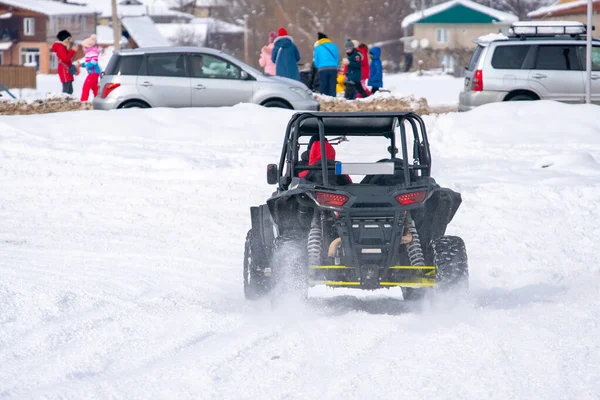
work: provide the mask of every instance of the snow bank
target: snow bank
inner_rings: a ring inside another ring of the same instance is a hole
[[[341,112],[374,111],[413,111],[421,113],[429,113],[429,109],[426,100],[422,98],[416,98],[413,96],[403,97],[395,96],[391,93],[379,92],[373,95],[363,99],[361,98],[350,101],[340,97],[334,98],[329,96],[325,96],[317,94],[315,96],[321,106],[321,111]]]
[[[285,126],[293,112],[247,105],[226,109],[168,109],[71,112],[67,114],[0,117],[0,392],[2,397],[63,399],[142,398],[216,399],[347,398],[457,398],[469,399],[544,398],[593,398],[600,392],[599,293],[600,177],[591,160],[600,160],[599,107],[539,102],[492,104],[467,113],[425,116],[433,155],[433,175],[440,184],[462,192],[463,202],[447,232],[465,238],[471,267],[471,296],[459,302],[406,305],[398,290],[365,293],[349,290],[312,289],[309,304],[271,312],[269,302],[246,303],[242,295],[241,273],[244,238],[250,224],[248,208],[263,201],[274,189],[266,184],[266,164],[278,161]],[[375,160],[381,158],[382,144],[352,138],[336,148],[339,160]],[[541,161],[551,160],[554,165],[541,169]],[[573,167],[585,162],[590,167],[583,171]]]
[[[46,97],[42,99],[21,100],[5,99],[0,100],[0,115],[17,115],[40,114],[81,110],[88,110],[92,108],[91,102],[82,102],[72,96],[61,94],[47,93]]]
[[[452,76],[444,74],[428,75],[419,76],[418,73],[403,73],[399,74],[384,74],[384,89],[389,90],[397,97],[414,96],[418,98],[425,98],[429,106],[453,106],[458,104],[458,96],[464,85],[464,78],[456,78]]]

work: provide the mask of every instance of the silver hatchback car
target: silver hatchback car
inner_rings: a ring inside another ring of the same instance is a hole
[[[570,103],[583,103],[585,99],[585,27],[582,23],[563,21],[537,21],[516,23],[512,27],[513,35],[506,37],[499,37],[488,41],[478,40],[466,72],[464,87],[459,96],[459,111],[467,111],[487,103],[507,101],[540,100],[552,100]],[[600,40],[594,39],[592,51],[592,102],[600,105]]]
[[[99,94],[93,101],[93,109],[104,110],[121,108],[176,107],[213,107],[230,106],[242,103],[253,103],[268,107],[277,107],[300,110],[319,111],[319,103],[313,98],[313,94],[303,83],[287,78],[268,76],[238,60],[218,50],[194,47],[158,47],[117,51],[113,54],[99,83]]]

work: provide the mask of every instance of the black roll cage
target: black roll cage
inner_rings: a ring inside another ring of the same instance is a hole
[[[336,135],[366,137],[385,137],[390,139],[391,159],[396,157],[396,130],[399,126],[402,156],[402,168],[396,166],[396,170],[402,169],[406,186],[410,186],[410,170],[421,170],[421,176],[430,176],[431,170],[431,156],[424,122],[418,115],[412,112],[363,112],[359,113],[343,112],[304,112],[294,114],[288,124],[279,163],[278,174],[279,190],[285,190],[291,182],[292,177],[296,175],[296,169],[298,160],[299,138],[319,133],[322,160],[326,160],[326,149],[325,142],[326,130],[328,135]],[[321,166],[301,166],[300,170],[321,170],[324,187],[329,185],[328,173],[336,168],[323,161]],[[408,159],[408,149],[405,123],[409,124],[413,133],[414,143],[414,163],[410,165]]]

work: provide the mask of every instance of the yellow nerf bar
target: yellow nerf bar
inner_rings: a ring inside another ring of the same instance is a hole
[[[396,282],[379,282],[380,287],[391,287],[395,286],[406,287],[432,287],[436,285],[436,280],[427,278],[419,278],[408,281]],[[319,285],[323,285],[335,287],[348,286],[360,286],[362,282],[356,281],[308,281],[311,286]]]
[[[434,266],[392,266],[387,269],[401,269],[412,270],[410,269],[419,270],[434,270],[437,268]],[[313,269],[354,269],[355,267],[344,266],[338,265],[324,265],[320,266],[311,266],[308,268]]]

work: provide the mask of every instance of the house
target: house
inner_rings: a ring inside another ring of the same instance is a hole
[[[51,46],[56,40],[56,35],[58,31],[65,29],[71,33],[75,42],[81,41],[96,32],[96,15],[93,9],[82,6],[67,4],[46,0],[0,0],[0,60],[0,65],[35,65],[39,73],[57,73],[58,61],[55,54],[51,50]]]
[[[177,24],[173,23],[169,24],[154,24],[159,31],[172,45],[187,46],[193,46],[208,47],[222,50],[234,55],[243,51],[244,28],[240,26],[209,17],[210,18],[195,18],[189,23]]]
[[[173,6],[174,9],[191,14],[199,18],[206,18],[211,17],[217,12],[222,12],[228,5],[225,0],[175,0]]]
[[[128,39],[128,48],[151,47],[171,46],[172,45],[166,38],[162,36],[149,16],[140,16],[138,17],[126,17],[121,19],[122,31],[123,36]]]
[[[206,26],[206,39],[205,46],[212,48],[219,49],[233,55],[241,56],[244,48],[244,35],[245,29],[241,26],[210,17],[204,18],[196,18],[189,22],[192,25],[202,25]]]
[[[130,17],[149,16],[155,23],[186,23],[196,17],[194,15],[172,9],[170,0],[117,0],[117,14],[119,18]],[[98,23],[101,25],[111,25],[112,19],[112,4],[111,0],[82,0],[87,2],[87,6],[98,12]]]
[[[530,12],[527,16],[533,20],[544,20],[549,21],[556,20],[581,22],[582,23],[587,24],[587,0],[560,0],[552,5]],[[593,13],[592,17],[593,23],[596,29],[600,29],[600,0],[593,0]],[[598,32],[594,30],[594,36],[598,36]]]
[[[423,68],[429,69],[444,66],[449,69],[453,69],[458,66],[465,66],[469,61],[472,51],[476,45],[473,41],[481,36],[491,33],[508,33],[508,27],[519,19],[515,15],[499,11],[468,0],[452,0],[412,14],[406,17],[402,22],[405,37],[411,37],[410,45],[414,51],[414,60],[423,60]]]
[[[99,47],[104,48],[114,46],[114,33],[112,27],[105,25],[98,25],[96,28],[97,43]],[[122,49],[123,48],[128,45],[128,39],[121,35],[120,45]]]

